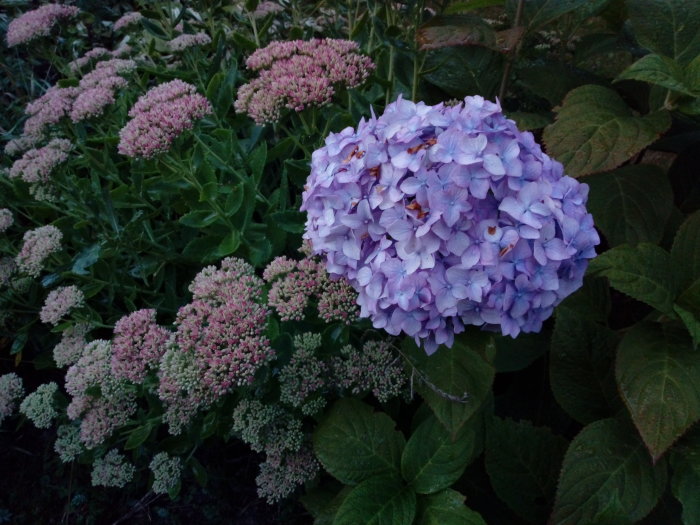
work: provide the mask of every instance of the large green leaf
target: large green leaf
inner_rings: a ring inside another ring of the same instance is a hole
[[[616,80],[622,80],[629,79],[642,81],[661,86],[668,89],[691,95],[693,94],[689,87],[685,82],[685,75],[683,69],[672,59],[655,54],[650,54],[643,57],[631,65],[618,76]]]
[[[679,316],[688,330],[693,340],[694,349],[700,346],[700,279],[698,279],[683,291],[679,296],[674,306],[674,310]]]
[[[678,230],[671,250],[671,254],[674,271],[678,277],[680,286],[684,288],[700,278],[700,211],[698,211],[688,217]]]
[[[643,116],[636,116],[615,91],[601,86],[593,85],[586,85],[575,89],[568,93],[558,111],[556,122],[545,128],[543,137],[549,154],[564,164],[567,172],[574,177],[614,169],[657,139],[669,127],[671,122],[668,112],[659,111]]]
[[[486,525],[486,523],[478,513],[468,508],[464,503],[465,497],[455,490],[447,489],[434,494],[418,496],[418,510],[415,525]]]
[[[568,442],[565,439],[553,434],[547,427],[536,427],[527,421],[516,422],[512,420],[494,417],[488,428],[485,452],[485,466],[495,492],[509,507],[526,520],[533,523],[544,523],[549,512],[554,496],[557,478]]]
[[[313,436],[314,451],[326,470],[341,482],[348,484],[356,484],[374,476],[385,474],[399,474],[401,455],[406,441],[401,433],[395,429],[395,422],[384,413],[376,413],[367,405],[355,399],[339,399],[319,424]]]
[[[335,516],[333,525],[412,525],[416,512],[416,496],[412,489],[406,487],[398,477],[388,476],[380,476],[367,479],[352,489],[343,501]]]
[[[660,243],[664,233],[664,227],[673,207],[673,193],[668,179],[659,167],[648,165],[630,165],[611,172],[592,175],[585,180],[590,186],[588,209],[593,215],[597,227],[601,229],[611,246],[615,246],[626,243],[631,245],[641,242]]]
[[[615,332],[603,325],[578,316],[576,312],[571,312],[561,309],[557,314],[554,332],[552,338],[549,368],[551,388],[556,401],[571,417],[584,424],[616,414],[622,407],[616,388],[613,363],[617,337]]]
[[[464,425],[454,437],[446,429],[432,414],[419,425],[408,440],[401,459],[401,466],[403,477],[413,488],[415,492],[422,494],[428,494],[437,492],[448,487],[460,478],[466,467],[471,461],[477,448],[477,433],[475,425]]]
[[[529,0],[524,2],[523,17],[523,22],[531,30],[536,29],[550,23],[564,15],[573,12],[583,18],[590,16],[605,5],[610,0]],[[512,17],[516,8],[517,0],[508,0],[508,10]]]
[[[661,326],[649,323],[641,323],[636,325],[625,334],[619,346],[616,364],[616,376],[620,392],[636,426],[654,459],[658,459],[689,427],[700,418],[700,362],[686,333],[681,331],[664,330]]]
[[[503,56],[497,52],[481,47],[468,46],[470,47],[460,46],[456,47],[447,47],[427,52],[426,57],[425,70],[429,72],[424,75],[425,80],[443,90],[452,97],[461,98],[467,95],[478,94],[487,97],[493,97],[499,85],[503,64]]]
[[[433,355],[429,356],[409,339],[405,340],[403,348],[418,380],[416,386],[419,392],[439,420],[454,436],[468,419],[477,411],[490,391],[494,376],[494,368],[483,356],[493,349],[493,339],[486,333],[475,331],[469,331],[456,339],[452,348],[441,346]]]
[[[670,461],[672,468],[671,487],[674,495],[683,505],[682,518],[684,525],[700,525],[700,486],[700,433],[697,429],[684,438],[683,442],[673,449],[670,456]]]
[[[666,467],[664,461],[654,465],[632,427],[613,419],[606,419],[592,423],[584,428],[572,441],[565,455],[561,475],[559,480],[554,508],[550,521],[551,525],[597,525],[605,518],[605,523],[625,523],[643,518],[656,504],[666,484]]]
[[[611,286],[635,299],[646,303],[664,313],[673,314],[673,302],[677,293],[677,287],[673,274],[673,268],[670,254],[658,246],[646,243],[641,243],[634,247],[627,245],[621,245],[605,252],[592,261],[588,271],[592,274],[600,274],[606,276],[610,281]]]
[[[655,52],[675,59],[684,65],[700,54],[700,3],[695,0],[628,0],[626,3],[634,34],[641,45]]]

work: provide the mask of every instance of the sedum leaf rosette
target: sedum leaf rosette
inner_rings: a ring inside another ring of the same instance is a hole
[[[537,332],[559,302],[582,285],[582,277],[600,239],[585,206],[589,187],[563,174],[562,165],[544,154],[530,132],[519,132],[514,122],[504,116],[499,105],[474,95],[455,106],[417,104],[400,98],[388,106],[383,114],[329,135],[312,157],[312,169],[303,194],[302,210],[307,212],[306,234],[315,253],[324,255],[329,273],[346,277],[357,290],[361,315],[393,335],[404,333],[415,338],[431,354],[440,344],[453,345],[454,335],[470,324],[500,331],[515,338],[521,332]]]

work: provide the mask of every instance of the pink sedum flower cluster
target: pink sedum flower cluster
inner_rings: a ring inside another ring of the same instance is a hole
[[[213,266],[205,268],[195,278],[189,289],[193,292],[193,301],[179,309],[175,323],[176,330],[160,363],[159,396],[166,406],[165,420],[169,423],[171,433],[177,434],[180,430],[199,409],[207,406],[236,387],[252,383],[257,370],[275,356],[264,333],[267,325],[268,310],[260,303],[263,281],[254,275],[253,267],[238,259],[228,258],[222,261],[219,269]]]
[[[134,465],[127,461],[126,457],[114,448],[106,453],[102,458],[97,459],[93,464],[93,470],[91,476],[92,486],[114,487],[121,488],[131,481],[135,473],[135,469]]]
[[[66,161],[73,146],[67,139],[61,139],[57,138],[52,140],[45,146],[27,151],[21,158],[14,162],[9,171],[8,178],[19,178],[28,183],[32,184],[49,182],[49,177],[52,171],[59,165]]]
[[[118,378],[127,379],[133,383],[140,384],[144,379],[148,370],[157,367],[161,357],[165,351],[170,332],[156,323],[156,312],[152,309],[142,309],[121,318],[115,325],[112,346],[112,372]]]
[[[0,233],[3,233],[11,227],[14,222],[14,217],[12,213],[9,209],[5,208],[0,208]]]
[[[136,409],[135,395],[129,388],[128,382],[115,377],[111,369],[112,351],[110,341],[96,340],[86,345],[79,360],[67,370],[65,381],[65,389],[72,398],[67,410],[68,417],[73,420],[80,419],[80,438],[87,448],[94,448],[103,442],[117,428],[125,424]],[[99,395],[94,394],[94,389],[98,389]]]
[[[180,80],[174,80],[151,89],[137,101],[128,114],[132,118],[120,132],[119,153],[131,157],[151,158],[158,154],[168,151],[173,141],[185,131],[191,129],[196,121],[212,113],[212,107],[205,97],[196,93],[195,87]]]
[[[266,17],[266,16],[276,14],[284,11],[286,9],[281,5],[272,1],[264,1],[259,3],[253,12],[252,15],[254,19],[258,19]]]
[[[56,288],[57,289],[50,292],[45,301],[45,303],[40,312],[40,318],[42,322],[55,325],[73,309],[81,307],[84,303],[85,298],[83,292],[74,285]]]
[[[167,44],[168,49],[172,52],[179,52],[191,47],[207,45],[207,44],[211,43],[211,38],[205,32],[199,32],[194,34],[182,34],[169,41]]]
[[[20,399],[24,394],[24,389],[22,379],[16,374],[12,372],[0,376],[0,425],[5,418],[12,415],[16,409]]]
[[[320,318],[327,322],[339,321],[349,323],[357,319],[359,314],[359,309],[356,304],[357,294],[345,278],[332,280],[326,271],[323,264],[310,257],[297,261],[281,256],[273,260],[264,271],[263,277],[271,286],[268,296],[268,303],[278,314],[283,321],[294,320],[298,321],[304,318],[307,307],[314,302]]]
[[[63,367],[73,365],[80,357],[83,350],[87,344],[86,336],[89,331],[89,325],[85,323],[80,323],[67,328],[63,331],[61,341],[53,348],[53,357],[55,362],[58,367]]]
[[[74,6],[55,4],[46,4],[34,10],[25,13],[11,21],[7,29],[6,40],[9,47],[11,47],[28,42],[36,38],[49,35],[51,30],[60,20],[77,16],[80,12],[80,9]]]
[[[43,267],[45,260],[52,254],[60,250],[61,246],[62,234],[60,230],[54,226],[49,225],[26,231],[23,238],[24,243],[22,248],[15,259],[18,269],[24,273],[32,277],[38,277]]]
[[[258,76],[240,88],[235,105],[236,112],[247,113],[258,125],[279,120],[282,108],[287,108],[299,112],[309,106],[320,106],[330,102],[337,86],[353,88],[365,81],[375,66],[371,59],[358,53],[358,45],[353,41],[334,39],[315,39],[307,41],[277,41],[253,53],[246,62],[248,69],[258,72]]]
[[[118,31],[125,28],[133,25],[139,22],[144,16],[139,12],[127,12],[114,23],[113,28],[114,31]]]

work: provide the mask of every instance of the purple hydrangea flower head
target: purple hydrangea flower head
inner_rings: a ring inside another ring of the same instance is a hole
[[[345,277],[357,291],[362,316],[370,317],[376,327],[396,335],[402,332],[415,338],[430,354],[441,344],[449,346],[466,325],[481,326],[514,337],[521,332],[537,332],[559,302],[581,286],[586,267],[600,241],[585,206],[589,187],[564,174],[562,165],[545,154],[529,132],[520,132],[513,121],[504,116],[499,105],[474,95],[455,106],[427,105],[398,98],[383,114],[328,136],[325,145],[313,153],[311,173],[304,190],[302,209],[307,212],[306,234],[315,254],[323,254],[329,273]]]

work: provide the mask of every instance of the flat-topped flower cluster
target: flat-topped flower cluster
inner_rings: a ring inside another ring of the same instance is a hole
[[[358,53],[359,47],[354,41],[335,39],[313,39],[308,41],[297,40],[291,41],[276,41],[263,48],[257,50],[245,61],[248,69],[258,72],[258,76],[239,89],[235,107],[237,112],[247,113],[256,123],[261,124],[278,121],[283,107],[299,112],[309,106],[319,106],[330,102],[337,86],[356,87],[366,80],[375,67],[371,59]]]
[[[457,106],[429,105],[400,99],[386,107],[384,114],[330,135],[312,157],[312,169],[303,196],[302,209],[308,213],[305,237],[311,240],[315,253],[325,254],[329,273],[346,277],[359,292],[360,315],[371,318],[375,326],[395,335],[403,332],[422,342],[430,353],[440,344],[452,345],[454,334],[463,331],[465,323],[499,329],[506,335],[538,331],[560,301],[581,285],[584,271],[600,240],[585,206],[589,187],[563,174],[562,165],[544,154],[530,132],[522,132],[502,114],[500,106],[479,97],[468,97]]]

